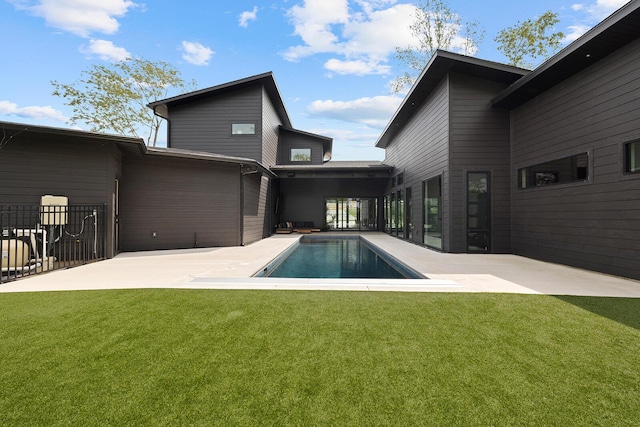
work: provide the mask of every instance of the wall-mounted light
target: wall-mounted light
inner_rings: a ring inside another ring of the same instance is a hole
[[[295,172],[287,172],[287,177],[295,177]]]

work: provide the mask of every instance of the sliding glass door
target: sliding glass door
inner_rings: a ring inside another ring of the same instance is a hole
[[[376,230],[378,222],[378,212],[377,199],[373,198],[327,198],[325,201],[325,214],[327,226],[329,230],[351,230],[355,231]]]

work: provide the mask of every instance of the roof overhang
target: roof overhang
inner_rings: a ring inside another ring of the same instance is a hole
[[[492,106],[506,108],[515,108],[530,100],[559,83],[602,59],[614,51],[640,38],[640,1],[635,0],[628,3],[537,68],[530,74],[522,78],[492,100]]]
[[[253,159],[220,155],[218,154],[189,150],[159,147],[147,147],[146,154],[151,156],[168,157],[182,159],[188,159],[230,164],[236,164],[248,171],[255,170],[272,178],[276,178],[276,174],[267,168],[267,167]]]
[[[381,135],[376,142],[376,147],[385,148],[415,113],[425,99],[449,73],[454,72],[473,76],[479,78],[509,85],[520,79],[531,71],[503,64],[462,55],[446,51],[438,50],[431,59],[408,93]]]
[[[170,107],[180,105],[234,91],[260,84],[264,87],[271,100],[282,123],[288,127],[292,127],[292,125],[276,82],[272,72],[265,73],[211,87],[191,92],[166,99],[153,102],[147,105],[153,110],[155,114],[165,119],[168,119]]]
[[[394,167],[378,161],[330,161],[320,165],[276,165],[269,168],[280,178],[359,178],[388,178],[392,172]]]

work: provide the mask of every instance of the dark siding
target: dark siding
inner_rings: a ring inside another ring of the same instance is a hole
[[[294,164],[319,165],[323,163],[323,156],[324,154],[322,142],[312,136],[294,132],[282,131],[280,135],[279,152],[278,156],[279,160],[278,164],[285,165]],[[294,148],[311,148],[311,162],[292,162],[290,159],[290,150]]]
[[[515,253],[531,257],[590,269],[640,279],[640,177],[627,177],[622,174],[622,149],[624,142],[640,138],[640,40],[620,50],[512,112],[513,132],[513,248]],[[546,161],[577,154],[588,151],[590,159],[590,177],[588,182],[542,187],[523,190],[516,188],[517,169]]]
[[[243,227],[243,244],[250,244],[268,236],[265,231],[270,229],[270,210],[268,209],[269,191],[269,178],[257,174],[244,176],[243,187],[244,192]]]
[[[215,153],[224,155],[250,158],[262,162],[262,86],[257,85],[252,87],[171,108],[169,112],[170,121],[169,132],[169,147],[175,148],[195,150]],[[231,135],[231,123],[256,123],[256,135]]]
[[[240,213],[240,174],[238,166],[182,159],[172,159],[153,157],[125,158],[123,166],[123,177],[120,187],[120,236],[122,249],[126,251],[161,249],[191,248],[197,245],[202,247],[239,245]],[[153,231],[157,232],[157,237],[152,237]]]
[[[265,89],[263,90],[262,125],[262,137],[263,141],[262,156],[262,163],[267,166],[272,166],[277,164],[277,156],[279,127],[282,123],[279,118],[277,113]]]
[[[393,173],[404,172],[404,187],[412,187],[413,210],[412,214],[414,226],[413,235],[416,242],[422,242],[423,228],[423,196],[422,181],[439,175],[443,176],[443,210],[444,250],[449,251],[450,245],[449,241],[451,233],[449,229],[452,225],[448,218],[450,214],[449,203],[449,153],[448,149],[449,137],[449,84],[446,77],[434,90],[424,102],[418,106],[415,114],[387,147],[384,162],[397,168]]]
[[[460,74],[451,74],[450,131],[451,183],[451,214],[452,223],[457,225],[452,228],[451,252],[466,252],[466,172],[471,171],[491,171],[491,215],[492,219],[491,252],[496,253],[507,253],[511,251],[510,194],[510,164],[509,115],[507,111],[490,108],[490,100],[507,87],[505,85]]]
[[[39,205],[41,196],[48,194],[69,196],[69,203],[77,205],[100,204],[110,201],[112,181],[113,143],[66,139],[62,136],[35,134],[26,132],[17,136],[0,149],[0,204],[20,204]]]
[[[387,179],[367,178],[304,178],[298,179],[280,179],[280,221],[313,221],[316,226],[321,227],[326,221],[324,215],[326,197],[344,197],[381,198]]]

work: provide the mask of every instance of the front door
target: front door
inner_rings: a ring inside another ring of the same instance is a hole
[[[490,253],[491,220],[490,212],[490,180],[491,176],[490,172],[467,172],[467,252],[474,253]]]

